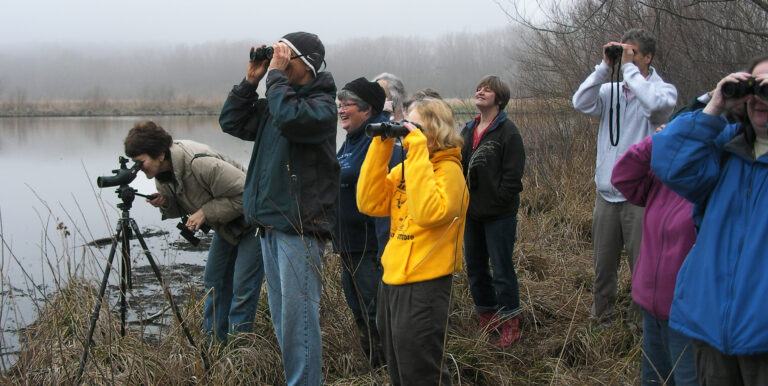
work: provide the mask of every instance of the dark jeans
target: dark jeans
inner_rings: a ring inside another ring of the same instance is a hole
[[[642,385],[690,386],[699,385],[696,372],[692,342],[690,338],[670,328],[667,320],[658,319],[654,317],[643,308],[642,375]]]
[[[726,355],[715,348],[701,341],[693,339],[693,346],[697,372],[701,386],[768,385],[768,354],[744,355]]]
[[[382,271],[379,265],[376,252],[368,251],[348,254],[341,253],[342,265],[342,284],[347,304],[352,311],[356,324],[362,331],[370,327],[372,331],[376,331],[376,316],[377,294],[382,275]]]
[[[398,285],[381,284],[378,297],[378,322],[389,374],[393,385],[451,385],[451,379],[444,356],[444,342],[449,314],[452,277],[448,276],[421,282]]]
[[[471,294],[477,311],[481,313],[498,311],[502,314],[508,316],[514,316],[520,312],[520,305],[518,281],[514,266],[513,253],[516,239],[517,217],[509,217],[485,222],[473,220],[468,217],[465,224],[464,245],[466,267]],[[494,272],[491,276],[491,266]]]

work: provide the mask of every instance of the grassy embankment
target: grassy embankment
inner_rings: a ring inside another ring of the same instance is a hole
[[[527,161],[520,211],[515,258],[524,312],[521,317],[522,339],[507,349],[494,348],[494,334],[477,330],[465,273],[455,274],[454,303],[445,358],[453,376],[453,383],[465,385],[528,384],[580,385],[585,384],[638,384],[640,356],[638,333],[621,322],[607,330],[591,325],[588,320],[592,281],[591,217],[594,200],[593,178],[596,122],[574,113],[568,104],[550,104],[528,101],[513,101],[508,109],[512,120],[520,127],[526,145]],[[119,334],[119,317],[102,310],[86,371],[88,383],[195,384],[283,384],[280,355],[272,330],[266,299],[263,294],[253,334],[242,335],[226,346],[207,349],[212,361],[212,369],[205,374],[198,354],[187,345],[175,322],[159,339],[145,340],[139,328],[131,328],[123,339]],[[0,382],[22,384],[67,384],[73,382],[95,297],[95,284],[71,279],[69,286],[60,291],[40,315],[38,321],[23,332],[26,341],[15,372],[0,375]],[[358,346],[354,323],[344,301],[338,257],[330,256],[324,260],[324,289],[321,307],[323,339],[323,372],[327,384],[385,384],[389,379],[383,370],[360,374],[366,363]],[[200,290],[190,288],[182,311],[190,326],[201,325],[202,304]],[[629,304],[627,267],[622,265],[618,310],[625,314]],[[205,340],[197,328],[193,328],[198,343]]]

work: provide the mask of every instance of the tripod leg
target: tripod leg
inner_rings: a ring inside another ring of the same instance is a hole
[[[86,341],[84,343],[84,348],[79,367],[76,380],[76,385],[80,384],[89,351],[89,348],[99,315],[101,306],[103,301],[109,276],[116,252],[118,241],[121,237],[122,227],[118,225],[115,236],[113,239],[107,264],[105,268],[99,292],[98,299],[91,316],[91,322]]]
[[[174,313],[176,318],[180,325],[191,346],[197,349],[197,346],[189,330],[186,326],[180,312],[173,299],[172,296],[163,279],[160,271],[153,258],[136,222],[131,217],[130,222],[135,235],[143,249],[144,253],[147,258],[154,273]],[[205,370],[208,371],[209,365],[207,355],[201,350],[199,350],[202,358]]]
[[[126,296],[130,282],[130,243],[131,229],[129,228],[128,219],[122,217],[119,221],[122,232],[121,255],[121,269],[120,292],[120,304],[121,330],[121,337],[125,336],[126,313],[127,307]]]

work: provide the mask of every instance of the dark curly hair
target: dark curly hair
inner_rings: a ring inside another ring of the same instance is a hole
[[[125,153],[128,157],[135,157],[142,154],[146,154],[153,158],[158,158],[160,155],[168,152],[172,144],[173,140],[170,134],[166,132],[163,128],[152,121],[147,121],[137,122],[130,131],[124,141]]]

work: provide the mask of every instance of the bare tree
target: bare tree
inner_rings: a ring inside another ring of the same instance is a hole
[[[768,2],[760,0],[642,0],[638,2],[630,0],[578,0],[567,5],[559,0],[536,0],[535,7],[527,7],[519,0],[497,0],[499,5],[509,17],[529,29],[525,55],[519,56],[521,73],[519,83],[533,96],[569,98],[583,79],[601,59],[601,46],[606,42],[619,40],[623,32],[634,27],[646,28],[657,36],[659,43],[652,65],[668,80],[677,86],[682,103],[714,86],[724,75],[744,67],[751,57],[768,51]],[[537,9],[537,17],[530,13]]]

